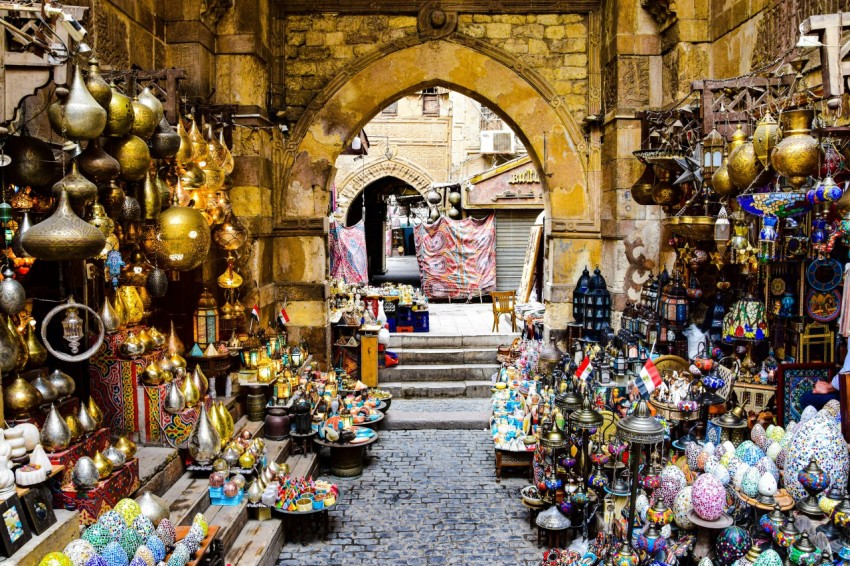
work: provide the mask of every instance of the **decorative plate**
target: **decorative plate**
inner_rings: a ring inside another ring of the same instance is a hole
[[[784,293],[786,288],[786,284],[784,279],[780,277],[777,277],[772,280],[770,285],[771,293],[775,296],[779,296]]]
[[[690,365],[688,361],[681,357],[673,355],[664,355],[652,360],[659,374],[663,375],[667,371],[671,372],[675,371],[680,373],[688,372]]]
[[[814,290],[810,290],[806,296],[805,307],[806,313],[809,317],[818,322],[825,323],[832,321],[839,317],[841,302],[841,297],[838,291],[834,289],[827,292],[822,292]]]
[[[841,263],[834,259],[819,259],[811,262],[806,269],[806,279],[810,287],[817,291],[825,292],[830,291],[838,287],[841,282],[843,271]]]

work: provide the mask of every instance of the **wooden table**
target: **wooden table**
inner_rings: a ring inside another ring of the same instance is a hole
[[[321,535],[323,541],[326,540],[329,533],[329,511],[335,508],[339,501],[339,495],[337,495],[337,502],[330,508],[325,507],[318,510],[313,510],[306,512],[294,512],[275,507],[271,507],[272,513],[278,515],[282,520],[284,528],[285,538],[284,542],[293,541],[296,539],[296,532],[300,537],[302,545],[306,544],[307,533],[318,531]]]
[[[296,454],[295,448],[299,448],[301,454],[308,454],[312,452],[312,439],[318,434],[314,431],[304,435],[300,434],[293,431],[289,433],[293,443],[293,454]]]
[[[532,472],[532,467],[534,451],[524,451],[520,452],[516,451],[506,450],[495,448],[495,457],[496,463],[495,467],[496,475],[496,481],[500,483],[503,468],[528,468],[530,475]]]
[[[321,446],[330,448],[330,471],[332,475],[343,478],[350,478],[362,476],[363,466],[363,456],[365,448],[375,442],[378,438],[377,434],[363,442],[355,444],[349,443],[330,442],[318,438],[314,439],[314,443]]]

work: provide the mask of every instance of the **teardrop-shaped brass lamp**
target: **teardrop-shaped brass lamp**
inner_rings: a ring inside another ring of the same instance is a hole
[[[47,219],[35,225],[23,235],[21,243],[25,251],[32,256],[42,260],[51,261],[62,261],[86,259],[97,255],[104,246],[106,241],[102,232],[77,216],[71,208],[67,191],[62,190],[56,211]]]
[[[102,134],[107,122],[107,113],[92,96],[87,88],[79,66],[75,66],[71,83],[65,100],[50,105],[48,109],[48,118],[55,132],[65,138],[77,141],[94,139]]]

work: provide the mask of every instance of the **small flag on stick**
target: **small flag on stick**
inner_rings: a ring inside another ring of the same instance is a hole
[[[636,381],[636,385],[642,397],[648,397],[657,387],[661,385],[662,381],[661,377],[656,367],[651,358],[648,358]]]
[[[587,381],[592,373],[593,369],[589,356],[585,356],[584,358],[576,370],[576,376],[582,381]]]

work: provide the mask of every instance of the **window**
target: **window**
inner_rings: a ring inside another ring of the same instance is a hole
[[[382,110],[382,114],[387,115],[397,115],[398,113],[398,101],[395,101],[386,107]]]
[[[423,99],[423,116],[439,116],[440,114],[439,94],[436,87],[423,89],[421,92]]]

